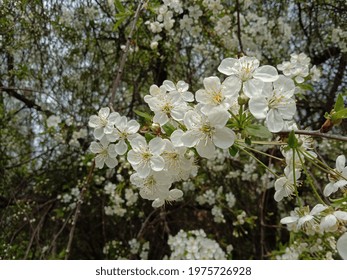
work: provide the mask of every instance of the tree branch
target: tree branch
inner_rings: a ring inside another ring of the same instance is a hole
[[[240,54],[246,55],[245,54],[245,53],[243,49],[243,46],[241,36],[241,30],[240,13],[240,7],[239,0],[237,0],[236,3],[237,20],[237,34],[240,50]]]
[[[144,3],[144,0],[141,0],[139,4],[135,13],[135,18],[134,18],[130,32],[127,38],[126,46],[121,58],[120,62],[118,64],[118,69],[117,74],[114,80],[111,91],[111,95],[109,103],[109,106],[113,112],[114,110],[114,101],[117,89],[119,86],[121,79],[126,60],[130,45],[130,44],[132,37],[134,31],[140,14],[141,9]]]
[[[318,131],[299,130],[294,130],[294,133],[298,135],[306,135],[314,137],[324,138],[341,141],[346,142],[347,142],[347,137],[345,136],[337,135],[322,133]],[[290,135],[288,134],[292,132],[290,130],[287,130],[279,132],[276,134],[286,135]]]

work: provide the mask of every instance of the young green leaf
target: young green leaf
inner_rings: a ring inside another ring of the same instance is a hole
[[[147,113],[139,111],[140,110],[134,110],[134,113],[143,118],[150,121],[152,120],[152,116]]]
[[[239,150],[237,146],[234,145],[229,148],[229,152],[231,156],[236,156],[236,154],[237,154]]]
[[[335,112],[337,112],[343,109],[344,109],[344,103],[343,96],[340,94],[339,94],[336,101],[334,108]]]
[[[252,125],[248,125],[245,129],[248,135],[257,137],[262,138],[268,138],[272,137],[272,134],[265,126],[257,124],[250,124]]]
[[[294,130],[292,130],[289,135],[288,139],[288,143],[287,141],[289,147],[293,149],[297,148],[298,146],[298,141],[295,135],[295,134]]]

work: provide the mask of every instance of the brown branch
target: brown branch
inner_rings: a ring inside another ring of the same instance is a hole
[[[81,209],[81,206],[83,202],[84,196],[87,190],[87,186],[90,182],[92,178],[92,176],[95,166],[95,159],[90,169],[85,183],[84,184],[80,194],[80,198],[77,203],[76,208],[73,219],[72,223],[72,227],[69,234],[69,238],[67,247],[66,252],[65,259],[66,261],[69,257],[71,249],[73,239],[77,221],[79,217]]]
[[[49,116],[54,114],[54,113],[48,110],[44,109],[39,105],[34,102],[34,101],[27,98],[23,95],[19,94],[16,89],[17,88],[9,87],[3,87],[0,83],[0,94],[2,91],[7,93],[9,96],[13,97],[22,102],[27,106],[25,107],[36,109],[34,110],[40,111],[44,113]],[[25,89],[25,91],[35,91],[33,90],[29,90]],[[20,90],[22,89],[17,89]]]
[[[119,86],[123,72],[127,56],[132,38],[133,33],[135,29],[140,13],[142,7],[144,3],[144,0],[141,0],[137,8],[130,32],[127,38],[126,46],[122,55],[119,63],[118,64],[118,69],[117,74],[113,82],[112,88],[111,91],[111,95],[109,103],[109,106],[113,112],[114,110],[114,106],[113,108],[116,92]]]
[[[346,142],[347,142],[347,137],[345,136],[337,135],[322,133],[318,131],[297,130],[296,130],[294,130],[294,133],[298,135],[306,135],[314,137],[324,138],[341,141]],[[281,134],[288,135],[292,132],[288,130],[284,131],[282,131],[277,133],[277,134]]]
[[[245,55],[245,53],[243,47],[241,36],[241,30],[240,13],[240,7],[239,0],[237,0],[236,3],[237,20],[237,35],[240,49],[240,53],[241,55]]]

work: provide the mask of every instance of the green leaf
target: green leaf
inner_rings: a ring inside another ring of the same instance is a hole
[[[143,118],[147,120],[152,121],[152,116],[145,112],[142,112],[138,110],[134,110],[134,113]]]
[[[122,13],[126,12],[125,11],[125,9],[120,1],[121,0],[114,0],[115,6],[118,11]]]
[[[343,98],[341,94],[339,94],[336,101],[334,108],[335,112],[337,112],[343,109],[344,109],[344,102]]]
[[[119,27],[126,19],[128,15],[123,13],[121,14],[117,14],[116,17],[116,22],[113,27],[113,30],[116,31]]]
[[[245,143],[249,146],[253,145],[252,144],[250,137],[246,137],[245,139]]]
[[[332,114],[331,118],[333,122],[334,122],[341,119],[346,119],[347,117],[347,108],[343,108],[345,109],[340,110],[337,112],[333,114]]]
[[[173,132],[175,129],[176,128],[172,125],[167,123],[168,124],[166,124],[162,127],[167,135],[170,136]]]
[[[231,156],[236,156],[236,154],[237,154],[239,150],[237,146],[235,145],[234,145],[229,148],[229,152]]]
[[[298,146],[298,141],[295,135],[295,134],[294,130],[292,130],[289,135],[288,139],[288,143],[287,141],[289,147],[293,149],[297,148]]]
[[[268,138],[272,137],[272,134],[265,126],[257,124],[250,124],[252,125],[248,125],[245,129],[248,134],[248,135],[257,137],[262,138]]]
[[[298,87],[306,91],[313,91],[314,89],[312,85],[310,84],[297,84]]]

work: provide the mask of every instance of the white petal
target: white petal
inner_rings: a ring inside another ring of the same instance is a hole
[[[222,93],[226,96],[235,97],[237,97],[240,91],[242,84],[241,80],[235,76],[231,76],[227,78],[226,78],[222,84],[223,85],[222,89]]]
[[[161,156],[157,156],[155,155],[151,157],[150,162],[151,168],[155,171],[159,171],[163,170],[164,166],[165,166],[165,162],[163,158]]]
[[[236,138],[236,134],[230,129],[225,127],[223,128],[216,128],[212,138],[213,138],[213,143],[218,147],[224,149],[231,147],[233,145]]]
[[[298,224],[298,228],[302,228],[300,227],[307,222],[308,222],[314,219],[315,218],[311,215],[306,215],[304,216],[300,218],[299,217]]]
[[[294,116],[296,111],[296,105],[295,100],[291,99],[288,99],[288,100],[284,102],[284,104],[279,106],[276,108],[278,112],[279,112],[283,119],[287,120],[291,120]]]
[[[346,161],[346,159],[344,155],[341,155],[337,157],[336,162],[336,170],[340,172],[342,172],[343,168],[344,169]]]
[[[268,110],[269,110],[268,105],[268,103],[265,98],[261,97],[254,97],[249,100],[249,109],[253,116],[258,119],[262,119],[266,118]]]
[[[270,110],[267,115],[266,120],[266,124],[270,132],[278,132],[282,130],[284,125],[284,122],[281,116],[277,110],[271,109]]]
[[[156,112],[154,118],[153,116],[153,121],[154,123],[158,123],[161,126],[165,125],[169,120],[169,119],[166,113],[160,112]]]
[[[219,92],[221,88],[221,83],[219,78],[215,76],[211,76],[211,77],[204,78],[203,83],[205,88],[208,93],[215,92]]]
[[[184,92],[188,91],[189,87],[189,84],[181,80],[177,82],[177,88],[179,91]]]
[[[276,202],[280,202],[284,197],[285,191],[284,193],[283,189],[279,189],[281,190],[276,191],[274,195],[274,198]]]
[[[182,137],[184,133],[181,129],[179,129],[175,130],[171,135],[170,138],[172,142],[172,144],[176,147],[183,147],[184,145],[182,141]]]
[[[282,75],[280,75],[278,79],[273,83],[275,89],[278,93],[279,91],[281,95],[287,98],[291,98],[293,95],[295,91],[295,84],[293,80]]]
[[[335,211],[334,214],[338,220],[343,221],[347,221],[347,212],[343,211]]]
[[[182,136],[181,139],[184,146],[188,147],[192,147],[196,145],[199,140],[202,136],[199,132],[191,130],[187,130]]]
[[[147,148],[147,144],[146,140],[143,136],[139,135],[138,137],[131,139],[130,143],[133,149],[137,152],[145,150]]]
[[[325,186],[325,187],[323,192],[324,196],[328,197],[329,196],[333,193],[337,191],[339,189],[334,186],[334,183],[331,182],[329,183]]]
[[[336,217],[333,215],[332,214],[325,216],[321,221],[321,227],[324,229],[328,229],[336,225],[337,221]]]
[[[287,182],[287,178],[283,177],[281,177],[275,181],[275,190],[277,191],[282,189],[286,183]]]
[[[96,167],[100,169],[103,168],[105,160],[105,159],[104,155],[100,154],[95,157],[95,161]]]
[[[280,221],[280,223],[284,224],[288,224],[292,223],[297,222],[298,218],[297,216],[287,216],[289,217],[282,218]]]
[[[102,127],[98,127],[97,129],[96,127],[93,133],[94,137],[99,140],[104,136],[104,128]]]
[[[215,147],[211,140],[209,139],[205,140],[200,140],[196,147],[198,154],[202,157],[209,159],[211,159],[215,157]]]
[[[127,132],[132,134],[136,133],[139,129],[140,128],[140,124],[135,120],[130,120],[127,125],[128,129],[127,127]]]
[[[211,95],[205,90],[201,89],[196,92],[195,97],[196,101],[204,104],[209,104],[207,103],[211,102]]]
[[[159,137],[157,137],[150,140],[148,147],[149,145],[149,149],[153,155],[159,155],[164,151],[165,147],[165,142]]]
[[[249,80],[243,83],[243,90],[246,96],[250,98],[254,97],[259,96],[263,93],[262,92],[264,86],[264,82],[260,80],[252,79]]]
[[[135,165],[139,164],[140,163],[142,158],[140,154],[137,153],[132,150],[130,150],[127,155],[127,159],[132,166]]]
[[[121,120],[120,119],[120,117],[119,113],[115,112],[113,112],[109,115],[108,120],[109,124],[113,125],[117,123],[117,121]]]
[[[346,232],[338,239],[337,244],[337,248],[338,252],[340,255],[342,259],[347,260],[347,232]]]
[[[108,155],[113,158],[117,157],[118,153],[117,155],[116,149],[116,145],[114,144],[110,144],[108,147],[107,152],[108,150]]]
[[[148,162],[141,162],[139,165],[133,166],[134,168],[137,172],[139,177],[144,178],[145,178],[150,174],[151,170],[150,166]]]
[[[100,118],[104,118],[105,119],[109,116],[110,112],[110,109],[107,107],[103,107],[105,108],[101,108],[98,114]]]
[[[90,148],[91,152],[95,154],[100,153],[103,151],[103,147],[100,143],[96,142],[92,142],[90,146]]]
[[[275,67],[267,65],[257,68],[254,72],[252,76],[256,79],[260,80],[264,82],[273,82],[277,80],[279,76],[278,77],[278,73]]]
[[[320,214],[320,213],[328,208],[327,206],[320,204],[316,204],[318,205],[314,206],[310,212],[311,215],[316,215]]]
[[[211,111],[208,115],[208,120],[209,120],[211,125],[215,127],[224,127],[226,124],[230,116],[230,115],[227,111],[223,110],[219,110],[218,109]]]
[[[115,146],[115,148],[116,152],[120,155],[124,155],[126,152],[128,148],[128,147],[124,140],[120,140]]]
[[[107,157],[105,160],[105,164],[110,168],[114,168],[118,163],[117,159],[115,158]]]
[[[233,68],[236,63],[238,63],[238,60],[233,58],[226,58],[225,60],[224,58],[218,68],[218,71],[226,75],[230,75],[234,74]]]
[[[335,181],[334,186],[336,189],[337,190],[340,188],[345,187],[343,186],[347,185],[347,181],[345,180],[340,180],[336,182]]]
[[[98,116],[94,115],[92,115],[89,120],[88,125],[93,128],[94,128],[102,126],[102,124],[101,120]]]
[[[183,192],[180,190],[176,189],[172,189],[171,191],[170,189],[169,195],[170,193],[169,200],[172,200],[170,201],[175,200],[176,200],[182,197],[183,196]]]
[[[167,91],[172,91],[176,90],[176,86],[175,85],[172,81],[166,80],[163,82],[163,84],[165,87]]]
[[[193,102],[194,100],[194,96],[191,92],[185,91],[187,92],[183,92],[181,95],[183,100],[187,102]]]

